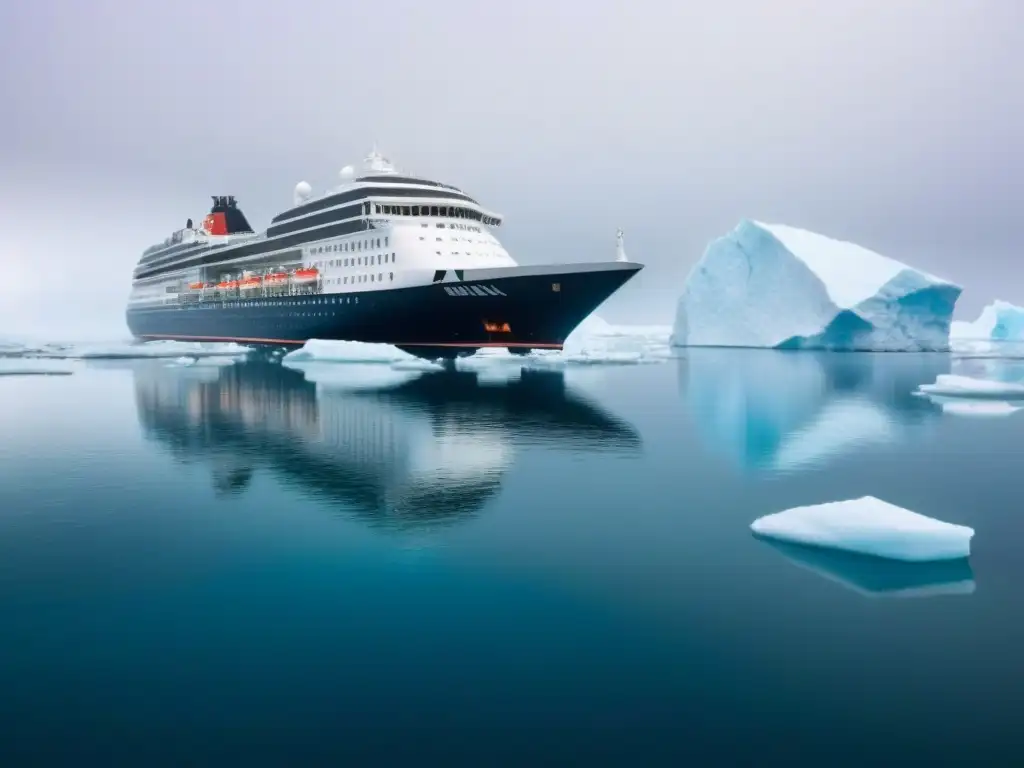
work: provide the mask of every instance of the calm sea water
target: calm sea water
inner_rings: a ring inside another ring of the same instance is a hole
[[[78,363],[72,377],[0,377],[0,760],[4,764],[471,764],[702,764],[975,764],[1021,760],[1019,739],[1024,702],[1024,471],[1024,413],[985,418],[910,395],[917,385],[958,367],[1023,379],[1012,361],[952,361],[945,355],[848,355],[700,350],[662,364],[524,372],[519,377],[426,373],[347,365],[300,372],[271,362],[183,365],[157,360]],[[867,494],[976,530],[970,565],[900,566],[758,541],[748,531],[753,519],[780,509]]]

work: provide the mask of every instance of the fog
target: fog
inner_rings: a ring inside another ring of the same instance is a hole
[[[257,230],[290,202],[294,184],[304,178],[319,192],[336,183],[339,168],[359,161],[375,143],[403,169],[455,184],[507,218],[498,235],[520,263],[614,259],[616,227],[624,228],[628,255],[648,267],[600,310],[612,322],[669,323],[685,276],[708,242],[746,217],[801,226],[858,243],[965,285],[957,316],[971,318],[994,296],[1024,304],[1024,284],[1017,269],[1024,161],[1018,148],[1024,127],[1024,11],[1006,0],[792,0],[669,4],[661,2],[369,3],[299,0],[284,4],[37,0],[0,5],[0,263],[0,335],[124,336],[123,308],[139,252],[208,210],[210,194],[233,194]]]

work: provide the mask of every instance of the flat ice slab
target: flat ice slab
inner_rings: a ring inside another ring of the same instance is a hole
[[[878,557],[911,562],[950,560],[969,557],[973,529],[930,518],[870,496],[855,499],[794,508],[759,518],[750,527],[756,535],[791,543],[835,549]]]
[[[1024,385],[1010,382],[1003,382],[952,374],[943,374],[938,376],[935,383],[919,385],[919,392],[930,395],[937,395],[949,397],[976,398],[980,399],[991,398],[997,399],[1024,400]]]

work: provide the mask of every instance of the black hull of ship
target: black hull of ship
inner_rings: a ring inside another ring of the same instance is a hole
[[[573,329],[640,269],[640,264],[619,269],[542,274],[435,283],[430,285],[350,293],[265,297],[241,300],[192,302],[154,308],[129,308],[126,318],[131,335],[143,340],[171,340],[213,342],[235,342],[251,345],[300,346],[310,339],[343,340],[394,345],[417,356],[431,359],[463,356],[485,347],[504,347],[524,353],[532,349],[559,350]]]

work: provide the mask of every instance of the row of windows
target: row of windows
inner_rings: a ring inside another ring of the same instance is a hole
[[[343,285],[360,283],[364,283],[368,281],[371,282],[383,282],[384,278],[383,272],[376,275],[372,274],[366,275],[366,274],[340,278],[332,278],[325,281],[329,285]],[[394,272],[388,272],[389,281],[394,281]]]
[[[381,238],[357,241],[350,243],[337,243],[332,245],[320,246],[311,249],[311,254],[319,254],[333,252],[351,252],[361,251],[364,249],[377,248],[381,248]],[[389,243],[389,237],[385,236],[383,239],[383,247],[388,247]]]
[[[399,189],[392,187],[361,187],[356,189],[332,194],[304,204],[276,216],[271,222],[275,224],[294,219],[304,215],[329,208],[335,208],[346,203],[361,201],[368,197],[399,197],[412,199],[445,197],[465,201],[471,204],[477,204],[474,199],[462,193],[448,191],[440,192],[435,189],[417,189],[413,188]],[[365,212],[370,213],[370,204],[367,200],[364,205]]]
[[[321,297],[287,302],[260,300],[248,300],[229,302],[224,302],[232,307],[289,307],[297,305],[311,305],[359,303],[359,296],[349,296],[347,297]],[[198,309],[215,310],[221,308],[216,304],[210,305],[187,305],[182,308],[193,310]]]
[[[349,267],[375,265],[390,263],[395,263],[396,260],[395,253],[388,253],[359,257],[354,257],[346,259],[334,259],[316,263],[317,267]]]
[[[496,218],[487,216],[478,211],[455,206],[421,205],[391,205],[374,203],[375,214],[411,216],[426,216],[465,219],[480,221],[489,226],[499,226],[500,220]]]

